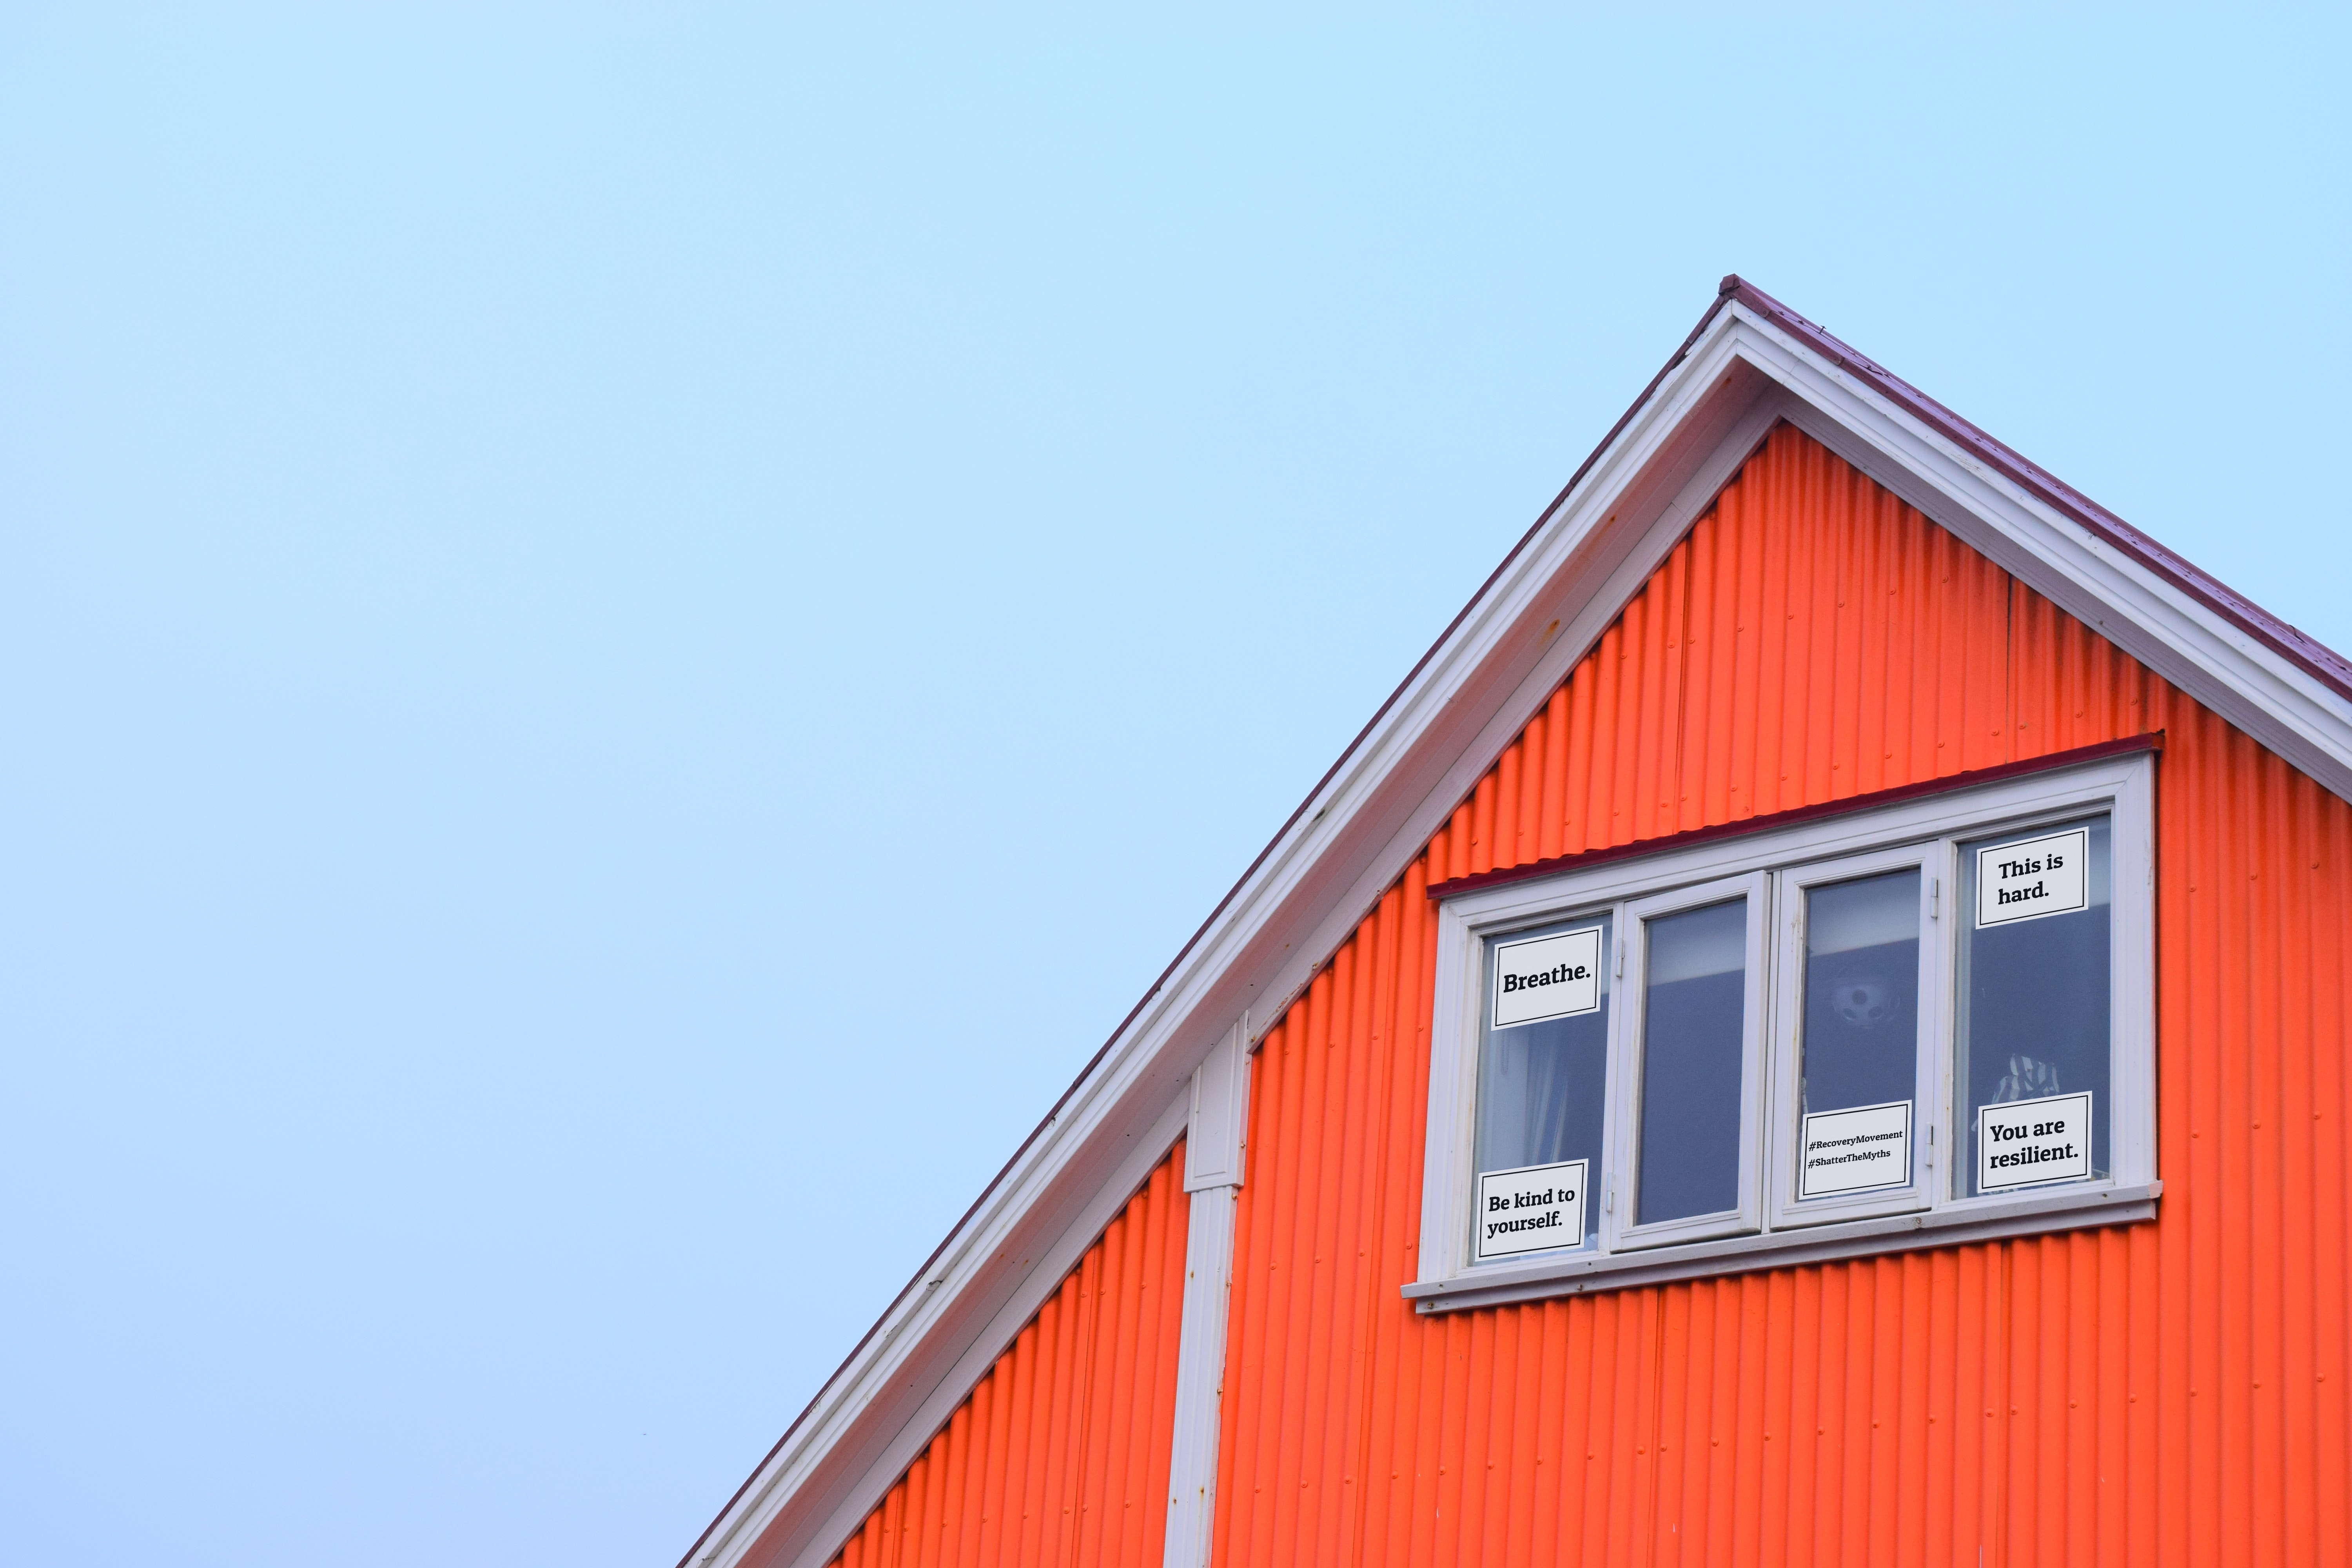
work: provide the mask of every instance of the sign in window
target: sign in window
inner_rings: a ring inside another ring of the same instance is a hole
[[[1912,1101],[1906,1100],[1810,1114],[1803,1118],[1800,1166],[1800,1198],[1811,1198],[1902,1185],[1910,1180]]]
[[[1984,847],[1978,852],[1977,885],[1978,896],[1977,924],[1979,928],[2085,910],[2089,900],[2089,862],[2088,830],[2078,828],[2038,838]]]
[[[1982,1106],[1979,1111],[1978,1130],[1979,1190],[1989,1191],[2084,1178],[2091,1174],[2091,1134],[2093,1096],[2086,1092]]]
[[[1596,926],[1523,942],[1500,943],[1496,945],[1493,1019],[1495,1028],[1508,1027],[1596,1011],[1600,1005],[1601,931]]]
[[[1477,1220],[1473,1260],[1483,1261],[1519,1254],[1579,1245],[1584,1237],[1588,1160],[1579,1159],[1561,1163],[1482,1173],[1477,1183]]]
[[[2112,823],[2104,817],[2021,837],[1963,847],[1963,907],[1975,914],[1959,931],[1954,1083],[1960,1113],[1954,1130],[1971,1141],[1950,1172],[1956,1195],[2072,1179],[2102,1179],[2108,1174],[2107,1129],[2084,1111],[2074,1129],[2075,1153],[2054,1163],[2037,1157],[1993,1165],[2021,1152],[1985,1140],[1986,1115],[1998,1113],[2005,1129],[2016,1124],[2010,1113],[2016,1106],[2073,1097],[2093,1105],[2112,1088]]]

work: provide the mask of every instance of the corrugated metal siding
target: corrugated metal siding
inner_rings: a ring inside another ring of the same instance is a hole
[[[1181,1141],[875,1510],[835,1560],[839,1568],[1154,1568],[1161,1562],[1189,1208],[1180,1178],[1184,1147]]]
[[[2344,1563],[2352,1510],[2352,1408],[2346,1400],[2352,1281],[2352,1089],[2346,1073],[2352,810],[1794,430],[1780,428],[1265,1041],[1254,1062],[1250,1183],[1240,1195],[1215,1539],[1217,1568],[1289,1564]],[[2158,1223],[1422,1318],[1397,1293],[1414,1276],[1434,942],[1426,883],[2155,730],[2169,732],[2159,770],[2160,1168],[2168,1185]]]

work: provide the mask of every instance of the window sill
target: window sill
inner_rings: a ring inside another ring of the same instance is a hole
[[[2028,1236],[2084,1227],[2134,1224],[2154,1218],[2163,1184],[2158,1181],[2136,1185],[2107,1186],[2001,1200],[1975,1200],[1945,1208],[1612,1255],[1574,1255],[1515,1265],[1486,1267],[1445,1279],[1408,1283],[1401,1292],[1426,1314],[1659,1283]]]

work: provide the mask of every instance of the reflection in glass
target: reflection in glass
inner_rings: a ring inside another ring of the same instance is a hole
[[[1914,868],[1809,889],[1805,924],[1801,1108],[1802,1115],[1916,1099],[1919,1016],[1920,871]]]
[[[1607,1048],[1612,977],[1611,920],[1589,917],[1507,939],[1515,942],[1548,932],[1599,929],[1600,1006],[1591,1013],[1509,1027],[1493,1027],[1495,943],[1488,943],[1477,1104],[1475,1168],[1480,1173],[1587,1158],[1591,1173],[1601,1171],[1603,1114],[1607,1092]],[[1597,1235],[1601,1204],[1585,1204],[1587,1240]]]
[[[1649,921],[1643,1006],[1640,1137],[1636,1222],[1643,1225],[1736,1209],[1739,1201],[1740,1108],[1744,1062],[1747,903],[1741,899]]]
[[[2091,1178],[2107,1177],[2111,1037],[2111,834],[2108,817],[1962,845],[1956,1070],[1965,1158],[1954,1162],[1954,1194],[1973,1195],[1979,1173],[1976,1139],[1980,1108],[1988,1104],[2089,1091],[2091,1095]],[[1980,852],[2060,840],[2082,833],[2087,841],[2086,886],[2074,889],[2082,907],[2045,915],[2024,910],[2022,919],[2002,920],[2008,910],[1979,907],[1984,871],[1998,877],[2004,855]]]

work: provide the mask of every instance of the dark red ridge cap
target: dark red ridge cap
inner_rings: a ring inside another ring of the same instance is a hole
[[[1733,273],[1722,279],[1717,300],[1735,300],[1844,370],[2124,553],[2130,556],[2345,696],[2352,699],[2352,662],[2300,629],[2278,618],[1975,426]]]
[[[1738,277],[1730,273],[1696,326],[1525,532],[1295,809],[1030,1133],[835,1369],[681,1558],[677,1568],[687,1568],[725,1516],[816,1409],[827,1390],[848,1370],[900,1303],[916,1292],[946,1250],[1047,1129],[1261,867],[1514,562],[1523,552],[1725,308],[1736,300],[1956,440],[1977,449],[2003,472],[2216,608],[2248,631],[2352,698],[2352,663],[2233,593],[1959,417]]]
[[[1425,894],[1433,902],[1497,886],[1565,874],[1604,864],[1670,852],[1710,842],[1760,834],[1814,820],[1849,815],[1911,800],[1959,791],[2112,757],[2164,749],[2164,731],[2160,730],[2031,758],[1688,830],[1674,834],[1560,856],[1429,884]]]

